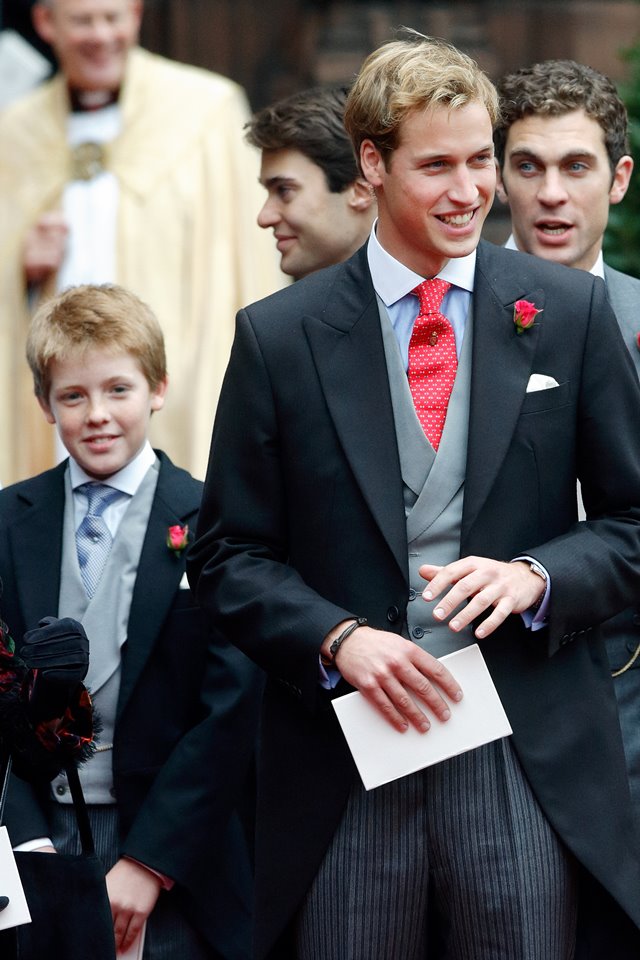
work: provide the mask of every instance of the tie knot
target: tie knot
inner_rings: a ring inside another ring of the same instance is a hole
[[[442,301],[451,286],[450,283],[439,278],[433,278],[420,282],[411,292],[418,297],[420,305],[420,315],[426,315],[439,313]]]
[[[117,499],[120,497],[120,491],[104,484],[92,482],[88,482],[79,486],[77,490],[85,495],[88,501],[87,516],[92,516],[101,517],[106,508]]]

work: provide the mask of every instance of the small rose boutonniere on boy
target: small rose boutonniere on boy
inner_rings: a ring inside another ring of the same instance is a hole
[[[639,351],[640,349],[640,333],[639,331],[636,335],[636,345]]]
[[[515,302],[514,307],[514,322],[517,334],[520,335],[534,325],[536,315],[542,311],[536,307],[532,302],[523,299]]]
[[[181,525],[177,524],[169,527],[167,532],[166,545],[173,553],[179,557],[188,544],[189,532],[189,525]]]

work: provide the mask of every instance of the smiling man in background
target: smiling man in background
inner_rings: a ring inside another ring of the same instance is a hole
[[[242,303],[276,290],[283,282],[272,247],[256,225],[258,155],[243,140],[243,126],[249,114],[243,90],[225,77],[156,56],[137,47],[142,11],[142,0],[42,0],[32,8],[37,33],[54,48],[60,71],[53,80],[8,107],[0,117],[0,299],[4,310],[0,330],[0,477],[6,485],[53,465],[53,431],[37,422],[24,351],[30,313],[36,303],[69,285],[118,281],[154,307],[166,338],[172,389],[163,419],[151,424],[152,441],[197,476],[204,477],[212,416],[232,340],[234,314]]]
[[[352,145],[343,124],[343,117],[347,91],[344,87],[310,89],[286,98],[258,112],[247,126],[247,140],[262,151],[260,182],[268,194],[258,216],[258,224],[265,229],[272,228],[281,260],[281,270],[297,280],[320,268],[344,261],[366,241],[376,212],[375,198],[369,186],[359,173]]]

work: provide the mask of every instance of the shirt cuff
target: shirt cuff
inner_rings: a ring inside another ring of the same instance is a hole
[[[33,852],[48,846],[53,848],[53,844],[50,838],[46,837],[41,837],[28,841],[26,841],[13,847],[13,850],[19,852]]]
[[[331,690],[335,688],[341,678],[341,675],[338,669],[334,667],[325,667],[319,657],[319,683],[322,688],[327,690]]]
[[[175,881],[158,871],[152,868],[133,857],[127,856],[124,858],[140,866],[157,877],[161,882],[163,889],[168,891],[172,889],[175,883]]]
[[[551,591],[551,579],[549,574],[545,567],[536,559],[530,556],[525,555],[514,558],[511,562],[522,561],[534,564],[544,572],[546,579],[546,586],[544,594],[540,603],[536,608],[532,607],[520,614],[526,627],[530,629],[534,632],[547,626],[548,620]]]

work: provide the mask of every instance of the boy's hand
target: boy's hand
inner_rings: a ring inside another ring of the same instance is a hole
[[[117,952],[127,951],[140,933],[145,922],[155,906],[162,887],[161,879],[140,864],[126,858],[121,858],[106,875],[106,884],[114,925],[114,935]]]

